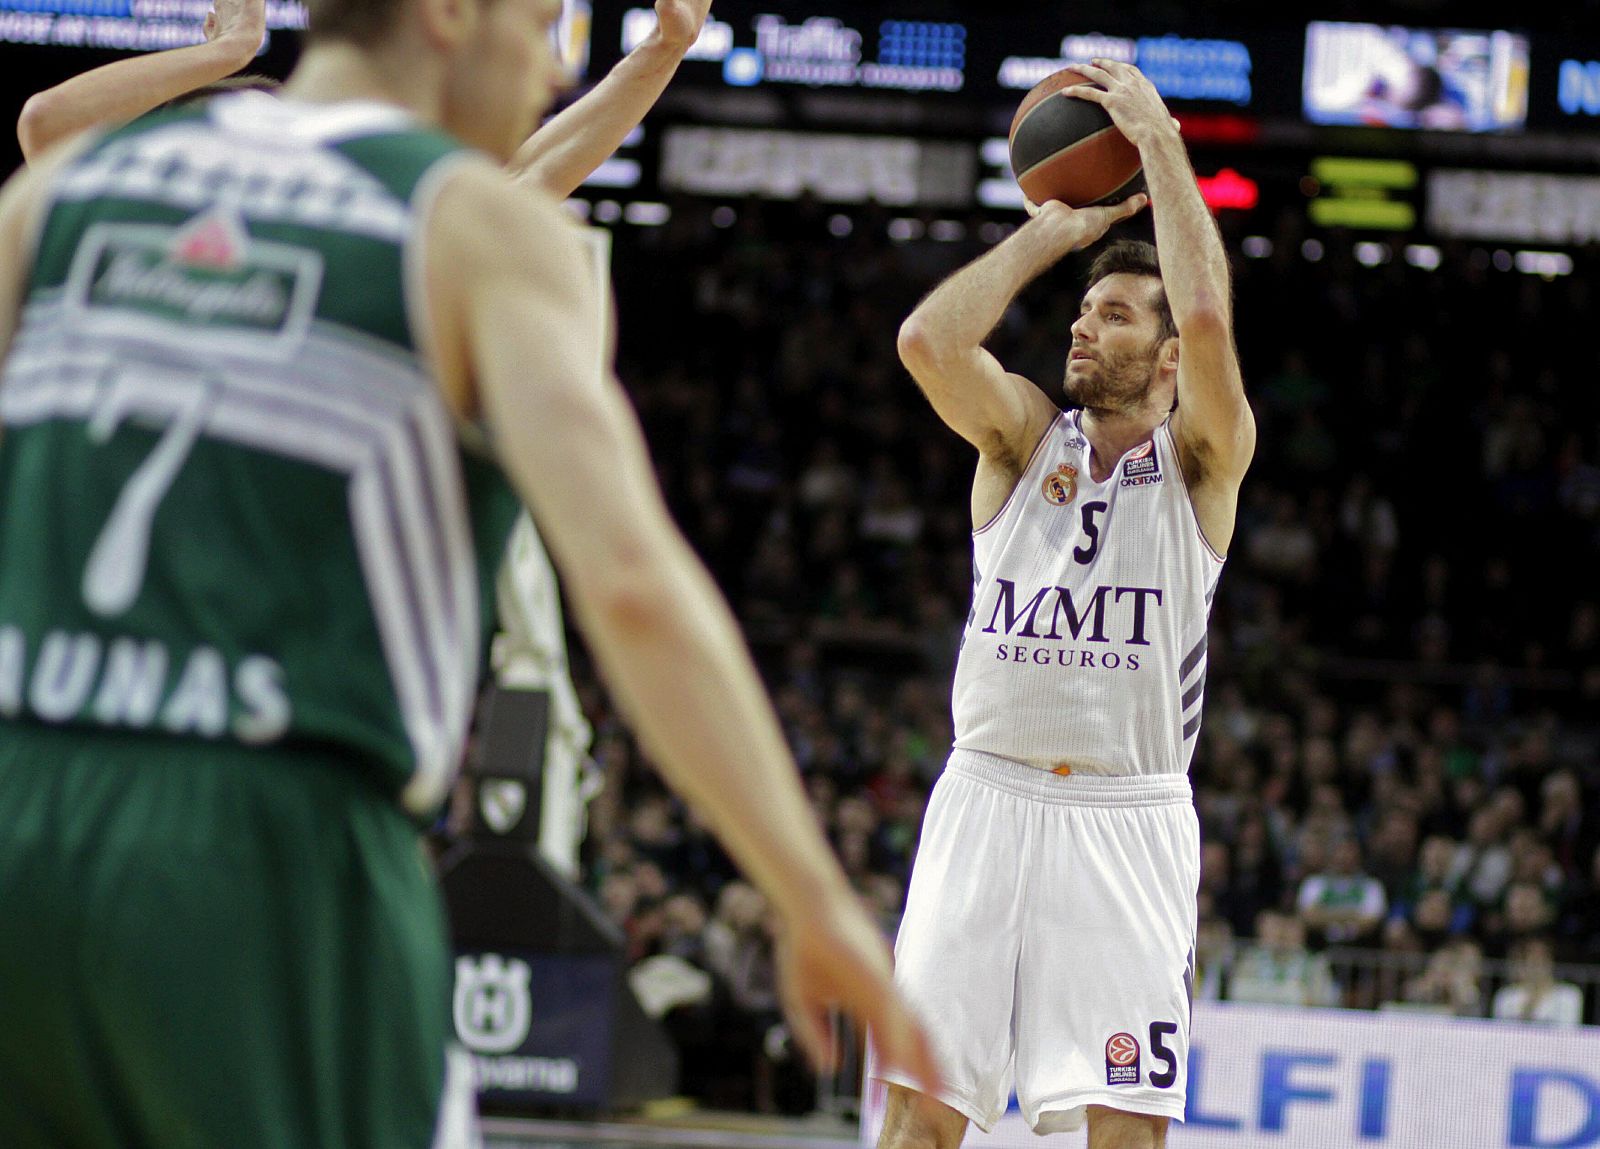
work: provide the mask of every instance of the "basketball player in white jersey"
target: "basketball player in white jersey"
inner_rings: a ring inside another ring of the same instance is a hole
[[[987,1129],[1004,1113],[1013,1082],[1023,1115],[1039,1133],[1078,1129],[1087,1117],[1090,1149],[1162,1146],[1168,1121],[1184,1113],[1199,841],[1187,772],[1201,719],[1208,611],[1234,527],[1237,490],[1253,453],[1254,428],[1234,350],[1227,257],[1173,121],[1151,83],[1133,66],[1099,60],[1080,69],[1094,84],[1062,93],[1101,104],[1140,152],[1149,191],[1120,205],[1076,210],[1050,202],[1005,242],[937,287],[901,328],[901,358],[946,423],[980,451],[972,493],[976,586],[954,684],[955,749],[930,801],[897,948],[897,981],[929,1023],[947,1078],[935,1096],[893,1071],[880,1149],[955,1149],[969,1120]],[[1020,290],[1068,253],[1086,247],[1151,202],[1157,244],[1113,243],[1096,262],[1072,334],[1064,390],[1073,410],[1062,411],[1030,380],[1009,372],[981,346]]]

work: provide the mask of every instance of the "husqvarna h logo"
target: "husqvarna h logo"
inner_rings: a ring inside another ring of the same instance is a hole
[[[454,1021],[459,1038],[472,1051],[484,1054],[502,1054],[518,1049],[527,1038],[531,1024],[530,968],[526,962],[490,953],[477,957],[463,956],[457,958],[453,1007]]]

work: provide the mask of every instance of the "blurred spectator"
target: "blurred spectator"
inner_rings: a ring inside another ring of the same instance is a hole
[[[1574,959],[1583,962],[1600,964],[1600,846],[1593,853],[1586,874],[1574,886],[1561,917],[1561,933],[1563,941]]]
[[[706,924],[701,941],[706,969],[714,976],[713,1003],[695,1031],[687,1062],[694,1062],[695,1095],[719,1107],[771,1110],[768,1040],[782,1022],[777,995],[777,976],[766,901],[762,894],[744,881],[732,881],[723,887],[712,920]]]
[[[1252,812],[1242,817],[1236,827],[1231,870],[1231,881],[1226,900],[1230,908],[1229,921],[1235,935],[1248,935],[1260,911],[1278,906],[1284,890],[1283,867],[1265,814]]]
[[[1450,876],[1456,844],[1443,835],[1435,834],[1425,839],[1418,853],[1416,868],[1393,905],[1392,912],[1406,918],[1417,932],[1425,947],[1431,950],[1442,944],[1447,938],[1470,928],[1473,920],[1472,906],[1459,896]]]
[[[1271,520],[1257,527],[1247,538],[1245,550],[1254,567],[1270,577],[1285,581],[1308,582],[1314,574],[1318,550],[1316,538],[1300,514],[1292,494],[1282,493],[1273,500]]]
[[[1582,1020],[1582,993],[1576,985],[1555,980],[1552,954],[1549,942],[1539,936],[1520,941],[1513,955],[1513,971],[1511,983],[1497,991],[1493,999],[1492,1016],[1497,1019],[1526,1022],[1562,1028],[1579,1026]]]
[[[1295,899],[1299,917],[1306,927],[1331,945],[1357,944],[1370,939],[1375,928],[1383,918],[1387,905],[1383,885],[1363,871],[1360,847],[1354,839],[1345,837],[1333,844],[1328,869],[1306,876]]]
[[[1541,801],[1537,826],[1539,839],[1550,848],[1556,861],[1569,879],[1580,877],[1600,842],[1600,826],[1594,816],[1586,811],[1581,787],[1577,775],[1568,769],[1546,775],[1541,786]]]
[[[1481,983],[1482,971],[1482,953],[1477,944],[1469,938],[1454,938],[1432,953],[1422,974],[1406,983],[1402,1002],[1417,1006],[1434,1007],[1440,1012],[1463,1017],[1482,1017],[1484,1013],[1484,991]]]
[[[775,1012],[777,1008],[777,983],[772,942],[768,928],[766,900],[759,891],[745,882],[737,881],[725,886],[718,900],[715,917],[704,927],[703,950],[707,967],[727,985],[736,1004],[753,1013]]]
[[[1431,950],[1461,933],[1473,920],[1473,911],[1469,905],[1453,900],[1449,891],[1444,888],[1426,889],[1411,907],[1409,915],[1404,919],[1414,931],[1424,949]]]
[[[1256,942],[1241,952],[1234,962],[1228,982],[1228,998],[1233,1001],[1298,1006],[1329,1006],[1337,1004],[1338,992],[1326,959],[1306,949],[1304,924],[1295,916],[1269,911],[1260,915],[1256,925]]]
[[[1507,887],[1502,906],[1490,915],[1483,932],[1488,953],[1497,958],[1507,957],[1528,939],[1545,935],[1554,922],[1553,909],[1539,886],[1530,882],[1514,882]]]
[[[1193,985],[1194,999],[1204,1001],[1221,1001],[1227,996],[1227,985],[1234,947],[1233,931],[1227,919],[1213,915],[1201,917],[1197,928]]]
[[[1397,519],[1393,504],[1383,495],[1374,490],[1371,479],[1365,473],[1358,473],[1351,481],[1340,504],[1339,526],[1345,538],[1366,553],[1388,554],[1396,549],[1399,541]]]
[[[1504,822],[1502,812],[1487,806],[1474,810],[1468,823],[1467,839],[1458,846],[1447,879],[1451,885],[1465,891],[1479,907],[1492,907],[1498,903],[1511,874],[1511,854],[1503,839]]]
[[[1417,865],[1417,839],[1418,829],[1416,817],[1409,809],[1391,807],[1382,814],[1368,842],[1368,870],[1384,889],[1387,902],[1390,906],[1402,899]]]
[[[704,968],[708,965],[705,953],[704,935],[708,922],[706,907],[697,895],[689,893],[680,893],[669,897],[663,906],[663,922],[658,947],[660,953],[676,957]]]

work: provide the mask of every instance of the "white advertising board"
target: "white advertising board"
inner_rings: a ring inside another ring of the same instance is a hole
[[[1171,1149],[1416,1149],[1435,1146],[1468,1149],[1583,1149],[1600,1146],[1600,1027],[1558,1031],[1511,1023],[1337,1010],[1313,1011],[1214,1003],[1196,1003],[1185,1124],[1173,1124],[1167,1141]],[[1013,1107],[989,1135],[970,1129],[964,1148],[1039,1149],[1041,1142]],[[863,1104],[862,1144],[874,1146],[883,1111],[884,1087],[870,1082]],[[1063,1144],[1083,1141],[1081,1133],[1056,1137]]]

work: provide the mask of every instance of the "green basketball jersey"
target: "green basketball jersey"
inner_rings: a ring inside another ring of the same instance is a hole
[[[441,800],[460,755],[493,620],[492,581],[518,507],[501,473],[444,406],[421,350],[423,235],[428,208],[464,150],[383,104],[301,105],[246,91],[140,120],[100,141],[55,178],[20,323],[0,384],[0,722],[124,729],[173,738],[336,746],[419,813]]]

